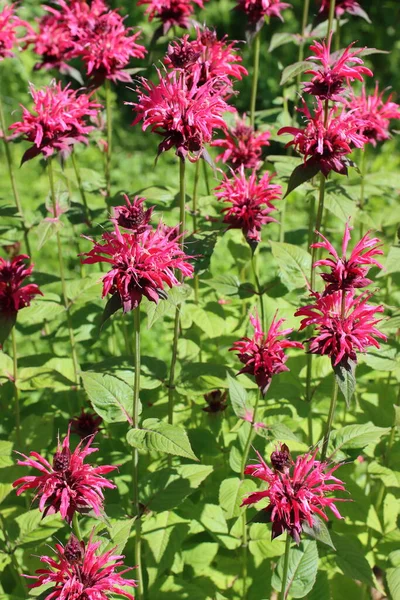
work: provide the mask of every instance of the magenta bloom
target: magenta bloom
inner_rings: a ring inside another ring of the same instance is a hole
[[[37,581],[28,587],[35,588],[50,584],[52,584],[43,600],[108,600],[116,595],[121,596],[130,600],[134,600],[134,595],[122,588],[127,587],[131,589],[137,586],[136,580],[121,577],[132,568],[125,568],[121,571],[116,570],[124,565],[123,560],[125,556],[114,554],[115,548],[102,554],[97,553],[103,541],[93,542],[91,537],[88,543],[81,542],[72,534],[66,545],[56,544],[57,559],[42,555],[39,560],[47,566],[36,571],[37,576],[24,576]]]
[[[35,69],[49,69],[54,68],[59,69],[61,73],[68,73],[69,69],[67,61],[74,58],[75,44],[68,23],[66,16],[66,5],[61,2],[59,3],[65,10],[61,10],[48,6],[42,7],[48,12],[38,21],[39,31],[32,36],[33,48],[35,53],[41,57],[41,60],[35,65]]]
[[[223,163],[227,163],[234,169],[238,169],[242,164],[244,168],[255,169],[259,168],[261,163],[262,149],[270,145],[269,139],[271,135],[269,131],[261,132],[256,132],[252,126],[246,124],[246,115],[243,115],[243,119],[236,117],[236,122],[235,126],[226,130],[224,138],[214,140],[211,145],[217,147],[221,147],[224,152],[217,156],[216,161],[222,160]]]
[[[183,70],[188,74],[193,74],[193,78],[200,85],[212,79],[217,78],[222,82],[226,82],[229,90],[230,78],[241,79],[249,73],[242,64],[242,57],[237,54],[235,46],[236,42],[228,42],[226,35],[219,41],[216,32],[206,27],[202,29],[198,26],[196,39],[189,42],[189,35],[185,35],[179,40],[172,42],[168,47],[165,65],[170,68]]]
[[[252,338],[245,337],[235,343],[230,350],[236,352],[240,361],[245,365],[239,372],[239,374],[246,373],[255,377],[256,382],[264,396],[268,388],[274,375],[284,371],[289,371],[285,364],[288,358],[284,351],[288,348],[304,348],[300,342],[296,342],[285,339],[293,330],[289,329],[280,330],[281,325],[284,323],[284,319],[276,320],[276,315],[274,318],[267,333],[263,333],[261,325],[257,316],[250,315],[250,321],[254,329],[254,333]]]
[[[148,5],[145,14],[147,14],[150,22],[156,17],[161,23],[160,28],[162,36],[166,34],[170,28],[176,26],[188,29],[192,26],[192,16],[194,12],[194,3],[201,8],[204,8],[203,0],[138,0],[136,5]]]
[[[382,268],[382,265],[373,257],[384,254],[380,247],[381,241],[377,238],[370,237],[370,232],[366,233],[353,249],[348,260],[346,256],[348,244],[351,238],[350,233],[351,228],[347,222],[342,243],[342,256],[340,256],[332,245],[321,233],[317,232],[322,240],[311,245],[312,248],[324,248],[330,254],[332,258],[322,259],[317,261],[313,266],[324,266],[329,267],[330,272],[326,273],[321,273],[321,277],[328,284],[324,292],[324,296],[338,290],[348,290],[356,288],[362,288],[368,286],[372,281],[366,277],[367,274],[372,265]]]
[[[257,242],[261,241],[261,231],[263,224],[277,221],[269,215],[276,209],[272,201],[282,198],[282,186],[271,183],[273,177],[267,172],[258,180],[255,168],[250,176],[246,177],[243,165],[235,172],[231,171],[231,178],[225,175],[221,184],[215,188],[217,199],[229,205],[220,212],[224,213],[223,223],[228,224],[228,229],[242,229],[244,235],[248,241]]]
[[[300,331],[311,325],[316,329],[315,335],[309,340],[309,353],[329,356],[334,367],[340,364],[347,364],[349,360],[357,362],[357,352],[365,352],[370,345],[380,349],[379,343],[375,338],[386,340],[386,336],[375,327],[381,320],[375,318],[375,313],[383,312],[383,306],[377,306],[366,304],[370,296],[365,294],[355,297],[353,290],[346,292],[342,291],[337,291],[322,297],[317,297],[316,303],[299,308],[294,315],[304,317],[301,322]],[[342,310],[343,294],[345,294],[344,303],[344,310]]]
[[[37,91],[32,84],[30,89],[33,100],[33,107],[32,111],[22,106],[22,120],[9,127],[17,133],[23,135],[25,139],[33,144],[25,153],[22,159],[23,163],[41,154],[47,159],[56,152],[60,152],[65,158],[71,152],[74,145],[80,142],[87,143],[89,133],[94,129],[94,125],[88,125],[88,119],[96,117],[100,105],[92,101],[90,96],[84,93],[78,93],[67,86],[63,89],[61,84],[53,81],[51,85]]]
[[[152,132],[159,134],[164,138],[157,149],[159,154],[172,148],[176,148],[176,153],[182,160],[187,157],[193,162],[198,160],[205,152],[204,146],[211,141],[214,129],[220,128],[224,129],[226,125],[222,117],[223,112],[233,110],[217,92],[219,80],[215,79],[208,81],[202,85],[197,85],[197,81],[189,82],[183,73],[175,71],[162,75],[158,69],[159,83],[157,84],[142,78],[142,87],[137,89],[139,96],[137,103],[130,103],[134,108],[136,115],[133,125],[143,120],[142,130],[146,130],[149,126]]]
[[[143,206],[145,199],[139,196],[134,196],[132,203],[127,195],[123,194],[126,204],[127,205],[118,206],[113,209],[114,214],[112,220],[113,222],[123,228],[131,231],[138,235],[151,228],[149,224],[154,207],[145,210]]]
[[[15,315],[20,310],[29,305],[36,295],[43,295],[36,284],[21,285],[25,279],[31,275],[33,270],[33,264],[28,265],[24,262],[29,259],[29,255],[18,255],[8,261],[0,257],[0,315],[10,316]]]
[[[8,5],[6,3],[0,11],[0,62],[4,59],[13,56],[13,48],[18,45],[26,41],[33,31],[29,24],[18,17],[15,13],[15,4]]]
[[[350,14],[355,16],[359,16],[365,19],[369,22],[371,22],[366,12],[362,8],[360,4],[357,0],[336,0],[335,5],[335,16],[338,18],[342,17],[346,12]],[[329,13],[329,9],[331,0],[318,0],[321,5],[319,12],[325,17],[327,17]]]
[[[357,96],[353,93],[346,105],[364,123],[361,127],[360,131],[374,147],[378,143],[390,138],[390,119],[400,119],[400,105],[392,101],[392,95],[389,95],[386,101],[383,98],[385,92],[379,92],[377,83],[373,94],[367,95],[364,86],[362,90],[361,95]]]
[[[86,411],[82,407],[81,413],[77,416],[72,418],[70,422],[71,430],[72,433],[79,436],[82,440],[90,436],[93,436],[97,434],[103,421],[101,417],[94,413]]]
[[[302,111],[305,116],[307,122],[304,129],[289,126],[279,129],[278,135],[288,133],[295,137],[285,147],[292,146],[304,157],[304,162],[309,165],[315,165],[326,177],[332,170],[340,174],[347,175],[348,163],[346,158],[354,148],[362,148],[368,140],[360,131],[364,123],[354,112],[341,111],[338,115],[335,108],[330,109],[325,125],[324,108],[322,101],[319,99],[313,116],[304,102]]]
[[[133,311],[140,303],[143,296],[158,304],[159,299],[165,297],[164,284],[171,288],[180,284],[176,274],[179,270],[184,277],[193,277],[193,266],[186,261],[192,257],[186,255],[180,248],[179,243],[178,227],[166,229],[162,223],[155,230],[145,230],[140,236],[130,233],[121,233],[117,224],[113,233],[105,232],[102,236],[102,242],[93,242],[94,246],[92,250],[84,254],[87,258],[81,261],[85,264],[92,264],[100,262],[108,263],[111,267],[110,271],[103,276],[103,297],[109,294],[118,296],[124,312]]]
[[[281,12],[286,9],[291,7],[291,4],[277,0],[237,0],[237,4],[236,8],[247,15],[250,25],[254,26],[258,29],[261,27],[266,17],[277,17],[283,22],[283,18]]]
[[[259,479],[266,484],[266,489],[252,493],[242,500],[242,506],[252,505],[266,499],[270,502],[264,510],[268,515],[272,523],[272,540],[286,531],[298,545],[305,523],[310,527],[314,527],[314,516],[318,516],[327,521],[326,508],[329,508],[338,520],[343,518],[339,512],[335,503],[346,500],[339,498],[329,497],[328,494],[338,491],[345,491],[344,482],[336,478],[333,474],[340,465],[332,467],[325,462],[321,462],[316,459],[318,448],[313,452],[309,452],[302,456],[298,456],[294,463],[290,458],[287,451],[287,447],[282,446],[271,455],[272,468],[269,467],[258,452],[259,464],[246,466],[245,473]]]
[[[59,442],[51,465],[46,459],[36,452],[30,452],[30,457],[19,453],[25,460],[18,460],[17,465],[31,467],[40,471],[40,475],[31,475],[22,477],[13,482],[13,487],[18,487],[17,496],[30,489],[36,490],[35,499],[39,498],[39,510],[43,512],[43,516],[60,512],[62,518],[71,523],[75,512],[83,513],[92,509],[97,516],[101,515],[104,498],[102,488],[113,488],[117,487],[103,476],[118,468],[114,466],[94,466],[83,463],[87,456],[99,450],[91,446],[94,436],[90,436],[83,448],[81,441],[72,454],[70,450],[70,426],[67,435],[62,444]]]

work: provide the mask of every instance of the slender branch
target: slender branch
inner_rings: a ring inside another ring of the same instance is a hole
[[[367,145],[365,145],[363,150],[361,150],[362,154],[361,159],[360,172],[361,170],[361,183],[360,196],[359,207],[361,214],[364,210],[365,198],[365,187],[366,167],[366,163]],[[363,237],[364,233],[364,224],[361,220],[360,225],[360,237]]]
[[[317,214],[315,224],[315,230],[320,232],[321,228],[323,212],[324,208],[325,186],[326,179],[321,171],[320,176],[319,196]],[[315,279],[316,275],[315,268],[314,264],[316,261],[317,248],[312,248],[311,259],[311,276],[310,280],[311,290],[314,291],[315,287]],[[314,244],[317,240],[317,236],[314,232],[313,239]]]
[[[255,121],[256,102],[257,98],[257,93],[259,74],[260,50],[260,44],[261,40],[259,31],[255,36],[254,40],[253,49],[254,55],[253,70],[252,87],[251,92],[250,115],[250,123],[252,127],[254,127]]]
[[[91,226],[90,214],[87,202],[86,195],[82,183],[79,167],[76,160],[75,154],[73,151],[71,154],[71,160],[73,167],[80,194],[84,210],[85,218],[87,225]]]
[[[327,36],[329,36],[329,35],[332,30],[334,20],[335,10],[335,0],[330,0],[329,13],[328,23],[327,30]]]
[[[286,600],[287,596],[286,588],[287,586],[287,580],[289,565],[289,561],[290,547],[291,539],[288,531],[286,535],[285,551],[284,558],[284,562],[282,578],[282,586],[280,594],[279,600]]]
[[[15,326],[14,326],[11,333],[12,341],[13,365],[13,378],[14,390],[15,410],[16,432],[16,440],[18,445],[20,449],[22,441],[21,439],[20,420],[20,405],[19,401],[18,378],[18,360],[16,338],[15,330]]]
[[[112,109],[111,86],[110,81],[106,78],[105,85],[106,107],[107,144],[107,148],[105,164],[105,168],[106,188],[107,198],[111,197],[111,166],[112,144]]]
[[[135,513],[135,546],[134,550],[135,556],[135,563],[137,566],[138,581],[137,596],[139,600],[143,599],[143,581],[142,572],[141,549],[141,512],[139,498],[139,481],[138,468],[139,454],[137,448],[132,448],[132,482],[133,502]],[[139,410],[140,402],[139,398],[140,388],[140,370],[141,366],[140,349],[140,309],[136,308],[134,311],[135,350],[134,359],[134,389],[132,415],[133,427],[137,428],[139,424]]]
[[[210,194],[210,187],[208,173],[207,168],[207,164],[205,160],[202,161],[203,167],[203,173],[206,190],[207,195],[209,196]]]
[[[325,460],[328,448],[334,417],[337,402],[338,392],[338,384],[335,376],[334,378],[334,382],[331,400],[325,432],[323,442],[321,456],[321,461]]]
[[[267,329],[266,328],[265,309],[264,305],[263,292],[262,288],[258,274],[257,263],[255,256],[253,252],[251,252],[251,265],[256,285],[259,299],[260,303],[261,317],[261,321],[263,330]]]
[[[301,41],[299,46],[298,61],[299,62],[303,61],[304,57],[304,52],[305,40],[304,40],[306,28],[307,27],[308,19],[309,14],[310,0],[304,0],[303,3],[302,27],[301,30]],[[300,88],[301,78],[301,74],[298,74],[297,79],[297,87]]]
[[[196,233],[197,229],[198,203],[197,204],[198,196],[198,188],[200,173],[200,160],[198,160],[195,165],[194,185],[193,189],[192,206],[193,233]],[[194,293],[195,303],[198,304],[199,302],[199,277],[196,273],[194,276]]]
[[[83,539],[79,523],[78,514],[76,511],[73,516],[72,525],[73,530],[75,535],[78,539],[80,541]]]

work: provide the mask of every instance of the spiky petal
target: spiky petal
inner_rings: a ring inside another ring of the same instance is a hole
[[[27,266],[26,261],[30,259],[28,255],[18,255],[10,260],[6,260],[0,257],[0,314],[9,316],[16,313],[23,308],[29,306],[33,298],[37,295],[43,295],[38,286],[35,284],[22,285],[23,281],[32,274],[33,268],[33,264]]]
[[[271,135],[269,131],[262,131],[264,132],[255,131],[253,127],[246,122],[246,115],[241,119],[236,115],[236,122],[234,126],[226,130],[224,138],[213,140],[211,146],[223,148],[223,152],[216,157],[216,162],[220,160],[224,163],[226,163],[234,169],[238,169],[242,164],[245,169],[255,169],[260,167],[263,148],[270,145],[269,139]]]

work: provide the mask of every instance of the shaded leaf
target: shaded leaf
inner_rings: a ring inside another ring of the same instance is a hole
[[[292,172],[290,176],[287,189],[285,194],[283,198],[284,199],[293,191],[298,187],[304,183],[310,180],[317,175],[320,169],[317,163],[308,161],[297,166]]]
[[[345,399],[346,403],[349,408],[351,400],[356,388],[356,383],[355,372],[356,364],[353,360],[349,359],[345,362],[343,361],[334,367],[334,370],[336,381]]]
[[[288,81],[294,78],[298,75],[311,68],[310,62],[304,61],[300,61],[292,64],[286,67],[285,68],[282,73],[280,83],[281,86],[285,85]]]

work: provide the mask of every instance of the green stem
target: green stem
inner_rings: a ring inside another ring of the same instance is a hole
[[[137,448],[132,448],[132,472],[133,502],[135,513],[135,546],[134,550],[135,556],[135,563],[137,566],[137,577],[138,581],[137,596],[139,600],[143,599],[143,581],[142,572],[141,549],[141,512],[139,498],[139,481],[138,468],[139,454]],[[137,428],[139,424],[139,408],[140,402],[139,398],[140,388],[140,370],[141,366],[140,349],[140,311],[138,307],[134,311],[135,350],[134,361],[134,388],[132,417],[133,427]]]
[[[304,57],[304,51],[305,41],[304,41],[306,26],[307,28],[308,18],[309,12],[310,0],[304,0],[303,5],[302,25],[301,32],[301,41],[299,46],[298,61],[299,62],[303,61]],[[301,74],[298,74],[297,79],[297,87],[300,88],[301,80]]]
[[[107,198],[111,197],[111,166],[112,144],[112,109],[111,86],[110,81],[106,78],[105,85],[106,109],[107,131],[107,150],[106,155],[105,168],[106,188]]]
[[[321,228],[324,206],[325,189],[325,185],[326,179],[321,171],[320,176],[319,197],[317,213],[315,224],[315,230],[320,232]],[[311,290],[314,291],[315,289],[315,283],[316,273],[314,264],[316,261],[317,248],[312,248],[311,261],[311,275],[310,282]],[[313,239],[314,244],[317,240],[317,236],[314,232]]]
[[[12,341],[13,365],[13,380],[14,388],[15,410],[16,432],[16,441],[20,449],[21,447],[21,442],[20,419],[20,406],[19,401],[18,378],[18,360],[16,339],[15,330],[14,326],[11,333]]]
[[[75,157],[75,153],[73,151],[71,154],[71,159],[76,179],[80,193],[81,199],[83,204],[86,223],[89,226],[91,226],[91,220],[85,192],[83,186],[79,168]]]
[[[265,331],[266,327],[265,312],[263,294],[263,292],[259,277],[258,276],[256,260],[254,253],[251,250],[251,265],[256,285],[259,299],[260,303],[261,317],[261,322],[263,330]]]
[[[365,187],[366,165],[366,160],[367,146],[364,146],[364,149],[360,151],[362,152],[360,169],[361,173],[361,184],[360,195],[359,208],[361,213],[363,212],[365,203]],[[361,220],[360,225],[360,237],[363,237],[364,233],[364,224]]]
[[[207,195],[209,196],[210,194],[210,186],[209,181],[207,168],[207,164],[205,160],[202,160],[203,166],[203,173],[206,190]]]
[[[259,403],[261,397],[261,393],[259,390],[257,397],[255,405],[249,433],[244,449],[242,458],[241,467],[241,479],[244,479],[244,472],[248,458],[249,453],[254,432],[253,427],[257,419],[257,415]]]
[[[337,17],[336,20],[336,26],[335,45],[335,51],[338,51],[340,48],[341,27],[340,22],[340,17]]]
[[[180,305],[178,305],[175,312],[174,331],[172,353],[168,386],[168,423],[173,424],[173,405],[175,385],[175,373],[177,358],[178,345],[180,329]],[[180,239],[180,245],[182,252],[184,249],[185,214],[185,200],[186,196],[185,183],[185,160],[180,160],[179,180],[180,182],[180,223],[179,227]],[[181,272],[180,276],[180,280],[183,281],[183,276]]]
[[[0,128],[3,132],[4,137],[3,139],[6,158],[10,181],[17,210],[21,218],[25,244],[26,249],[29,256],[32,256],[28,235],[29,230],[26,224],[22,206],[20,199],[15,176],[9,144],[6,139],[6,135],[7,127],[4,115],[1,93],[0,96]]]
[[[76,511],[73,516],[72,525],[73,531],[75,535],[78,539],[80,541],[83,539],[79,523],[78,514]]]
[[[327,36],[329,36],[329,35],[332,30],[334,18],[335,10],[335,0],[330,0],[329,13],[328,23],[327,30]]]
[[[252,127],[254,127],[255,121],[256,101],[257,97],[257,93],[259,74],[260,50],[260,30],[256,35],[254,39],[254,45],[253,50],[254,54],[253,71],[252,85],[251,92],[250,115],[250,123]]]
[[[287,200],[285,199],[281,201],[280,222],[279,240],[281,243],[284,242],[285,234],[285,224],[286,210],[286,206]]]
[[[58,230],[56,230],[56,236],[58,252],[58,257],[63,299],[67,317],[67,323],[71,347],[73,364],[74,369],[75,383],[79,386],[79,379],[78,375],[79,369],[75,345],[75,341],[73,331],[70,312],[70,308],[66,288],[66,284],[63,257],[63,253],[60,235]],[[55,218],[57,214],[57,207],[52,161],[51,157],[47,162],[51,196],[54,214]]]
[[[338,392],[338,384],[335,376],[334,381],[333,389],[326,427],[323,442],[321,456],[321,461],[324,461],[326,457],[332,428],[335,412],[337,402]]]
[[[200,173],[200,160],[198,160],[195,165],[194,185],[193,189],[192,208],[193,229],[193,233],[196,233],[197,229],[198,203],[198,188]],[[196,273],[194,276],[194,293],[195,303],[198,304],[199,302],[199,277]]]
[[[287,597],[286,589],[287,585],[287,581],[289,565],[289,561],[290,547],[291,539],[288,531],[286,535],[285,551],[284,558],[284,562],[282,578],[282,586],[279,598],[279,600],[285,600]]]

